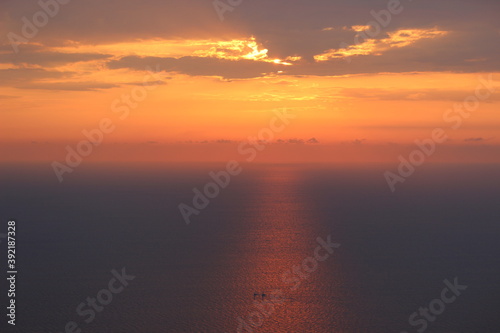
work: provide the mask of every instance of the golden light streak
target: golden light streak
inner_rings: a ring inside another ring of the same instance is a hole
[[[230,60],[240,60],[244,59],[256,61],[269,62],[285,65],[292,65],[289,61],[295,61],[300,60],[300,57],[290,57],[284,60],[280,59],[270,59],[268,56],[268,49],[262,48],[253,36],[245,39],[236,39],[224,41],[210,40],[140,40],[132,42],[103,45],[84,45],[77,43],[69,42],[67,46],[50,48],[46,49],[49,51],[65,53],[94,53],[111,54],[117,57],[130,56],[168,57],[179,58],[187,56],[202,57],[209,57]]]
[[[372,55],[380,55],[384,52],[392,48],[399,48],[408,46],[422,39],[429,39],[441,37],[447,34],[448,32],[439,30],[436,28],[431,29],[404,29],[388,33],[389,37],[378,40],[372,38],[370,39],[364,39],[363,43],[352,45],[346,48],[336,49],[331,49],[321,54],[314,56],[315,61],[326,61],[331,59],[349,57],[349,56]],[[354,31],[362,32],[369,28],[364,26],[352,26]]]

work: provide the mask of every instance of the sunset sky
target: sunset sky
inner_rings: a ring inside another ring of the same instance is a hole
[[[283,109],[296,116],[286,129],[276,135],[270,148],[277,162],[282,156],[301,155],[290,160],[330,160],[324,155],[337,154],[353,160],[390,160],[396,151],[403,151],[417,139],[429,138],[434,128],[444,128],[449,138],[442,159],[488,161],[499,155],[500,99],[495,90],[500,90],[500,2],[496,0],[415,0],[411,1],[327,0],[244,0],[222,14],[211,0],[156,1],[73,0],[66,4],[43,0],[50,15],[37,15],[43,8],[35,1],[2,0],[0,7],[0,84],[2,161],[22,161],[64,159],[66,145],[75,145],[85,138],[81,131],[96,129],[103,118],[111,118],[114,128],[95,151],[92,159],[199,160],[217,160],[238,152],[231,143],[246,140],[268,126],[274,110]],[[470,112],[458,119],[454,106],[477,94],[478,87],[485,98]],[[34,20],[42,21],[36,32],[25,26]],[[132,96],[128,105],[123,96]]]

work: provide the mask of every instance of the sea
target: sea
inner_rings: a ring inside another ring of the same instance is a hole
[[[80,165],[59,184],[50,164],[4,164],[1,168],[0,233],[7,233],[7,221],[16,221],[16,245],[15,326],[7,324],[7,279],[2,279],[0,332],[45,333],[102,333],[227,332],[408,333],[500,333],[500,165],[466,164],[431,164],[421,166],[392,192],[384,177],[384,171],[394,166],[378,164],[241,164],[241,172],[216,188],[208,185],[209,195],[193,203],[196,193],[204,193],[206,185],[214,181],[210,174],[224,172],[226,163],[198,163],[169,165],[130,163]],[[7,239],[0,239],[2,276],[7,276]],[[192,208],[188,225],[179,208],[181,204]]]

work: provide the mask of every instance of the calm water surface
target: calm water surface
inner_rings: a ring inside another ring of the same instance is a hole
[[[190,203],[193,187],[201,188],[209,179],[208,172],[221,170],[221,165],[190,166],[179,168],[141,167],[80,167],[60,185],[48,166],[27,167],[3,167],[2,172],[2,220],[16,218],[18,222],[18,332],[63,332],[67,322],[74,321],[85,332],[128,333],[193,332],[416,332],[421,326],[411,326],[408,321],[411,314],[440,296],[445,278],[452,281],[455,277],[468,288],[427,326],[426,332],[500,332],[500,168],[496,166],[456,166],[424,167],[392,194],[382,178],[383,167],[339,167],[291,165],[249,165],[187,226],[183,221],[177,207],[180,202]],[[123,268],[136,278],[87,324],[76,312],[76,306],[108,286],[112,270]],[[290,271],[314,254],[319,237],[341,244],[328,258],[300,277]],[[283,298],[272,307],[267,302],[265,314],[260,311],[261,297],[254,297],[254,293],[265,294],[268,301],[278,290]]]

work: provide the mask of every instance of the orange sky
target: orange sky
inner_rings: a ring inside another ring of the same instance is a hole
[[[500,70],[486,70],[480,66],[489,60],[479,54],[471,54],[452,68],[439,62],[429,65],[426,57],[433,52],[441,52],[440,44],[449,48],[459,37],[453,26],[414,23],[393,25],[376,37],[343,48],[332,42],[332,47],[319,47],[313,52],[285,51],[279,42],[273,50],[274,44],[230,22],[226,26],[236,37],[227,38],[227,33],[220,33],[220,22],[215,22],[213,36],[208,37],[200,33],[184,38],[162,38],[143,32],[143,39],[110,36],[109,40],[88,41],[85,31],[76,31],[82,38],[56,38],[54,27],[41,37],[19,45],[19,53],[14,53],[7,40],[0,52],[0,98],[2,112],[2,146],[8,153],[0,157],[4,161],[26,160],[26,153],[38,144],[36,156],[63,155],[65,145],[75,145],[85,138],[81,131],[97,128],[101,120],[109,118],[115,129],[105,135],[103,146],[96,148],[109,152],[108,159],[119,152],[112,145],[138,146],[145,144],[169,145],[183,143],[187,145],[220,140],[243,141],[267,127],[275,110],[285,109],[296,117],[283,131],[275,134],[274,141],[295,139],[306,141],[314,137],[317,145],[358,145],[371,145],[377,151],[391,145],[411,145],[414,140],[427,138],[435,127],[445,128],[449,136],[448,145],[469,147],[500,144],[497,134],[500,126],[498,90],[500,86],[497,82]],[[314,29],[319,43],[326,33],[350,34],[351,37],[370,28],[361,20],[353,20],[351,25],[326,24]],[[455,106],[476,95],[477,87],[487,95],[468,116],[446,113]],[[19,26],[11,8],[10,19],[3,27],[6,32]],[[414,52],[423,59],[411,58]],[[131,96],[128,106],[124,98]]]

